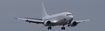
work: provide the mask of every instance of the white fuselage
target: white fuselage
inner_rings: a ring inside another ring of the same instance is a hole
[[[53,15],[51,15],[47,17],[44,17],[45,20],[47,20],[51,21],[51,25],[49,26],[54,26],[61,25],[65,25],[69,23],[67,22],[71,22],[73,20],[73,16],[72,13],[66,12],[62,12],[64,13],[60,13]],[[46,25],[44,26],[48,26],[50,25]]]

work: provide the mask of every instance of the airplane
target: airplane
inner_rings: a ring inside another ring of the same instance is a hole
[[[65,30],[65,25],[67,25],[69,27],[74,27],[78,25],[78,24],[83,22],[90,21],[90,19],[85,20],[81,20],[77,21],[73,20],[73,14],[69,12],[64,12],[52,15],[48,15],[46,12],[43,1],[42,2],[42,18],[31,18],[27,17],[21,18],[16,18],[14,19],[25,20],[27,22],[31,23],[42,24],[43,24],[43,25],[48,27],[48,30],[51,30],[53,28],[51,27],[58,26],[62,26],[61,29],[61,30]]]

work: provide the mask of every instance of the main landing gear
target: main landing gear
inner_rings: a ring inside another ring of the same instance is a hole
[[[62,28],[61,26],[61,30],[65,30],[64,24]]]
[[[61,30],[65,30],[65,27],[61,27]]]
[[[53,27],[48,27],[48,30],[51,30],[52,28]]]
[[[65,30],[65,29],[64,25],[62,28],[61,26],[61,30]],[[53,28],[49,26],[48,29],[49,30],[51,30]]]

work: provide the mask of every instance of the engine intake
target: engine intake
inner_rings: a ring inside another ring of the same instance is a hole
[[[71,27],[77,26],[78,22],[74,21],[71,25]]]
[[[51,23],[51,21],[47,21],[47,23],[45,24],[50,25]]]
[[[45,21],[44,23],[45,27],[46,25],[50,25],[51,23],[51,21]]]

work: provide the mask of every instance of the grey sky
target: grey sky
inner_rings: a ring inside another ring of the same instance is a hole
[[[66,28],[66,30],[64,31],[105,31],[105,13],[104,15],[105,11],[105,0],[42,0],[43,1],[46,8],[48,14],[52,15],[53,14],[67,11],[73,13],[74,17],[74,20],[80,20],[87,19],[91,19],[91,21],[90,22],[86,22],[82,23],[75,27],[69,27],[65,26]],[[24,21],[14,19],[14,18],[21,17],[30,17],[41,18],[42,13],[41,12],[41,8],[42,8],[41,4],[41,0],[4,0],[0,0],[0,31],[47,31],[47,27],[43,26],[44,25],[30,24]],[[54,28],[50,31],[61,31],[61,26],[55,26],[57,27],[52,27]]]

